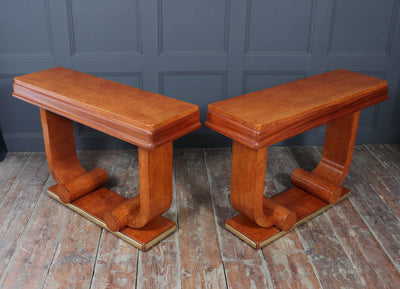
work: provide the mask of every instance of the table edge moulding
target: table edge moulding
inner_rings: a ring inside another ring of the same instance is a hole
[[[240,214],[226,221],[225,226],[231,232],[256,249],[264,246],[317,215],[349,196],[350,191],[341,185],[350,167],[359,119],[361,110],[388,99],[387,81],[342,69],[329,72],[210,104],[208,106],[206,126],[232,139],[231,204]],[[327,123],[325,139],[321,160],[315,169],[311,172],[298,168],[290,175],[294,187],[271,198],[264,196],[264,185],[268,146],[319,126]]]
[[[172,161],[173,141],[201,127],[198,106],[185,102],[62,67],[57,67],[51,69],[15,77],[13,87],[13,96],[40,108],[41,119],[47,159],[50,171],[57,184],[48,189],[48,195],[90,220],[138,248],[145,251],[176,230],[176,223],[161,216],[169,209],[172,202]],[[73,128],[73,120],[138,146],[140,192],[138,196],[128,199],[104,187],[108,180],[108,175],[101,167],[88,172],[79,163],[76,152]]]

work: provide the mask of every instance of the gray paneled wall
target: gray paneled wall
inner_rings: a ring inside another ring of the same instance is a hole
[[[283,0],[279,1],[267,0],[83,0],[1,0],[0,5],[0,126],[9,150],[42,150],[41,127],[38,109],[11,97],[13,77],[19,75],[58,66],[63,66],[200,105],[201,118],[204,123],[208,103],[292,81],[338,68],[344,68],[388,80],[390,89],[390,100],[362,112],[358,137],[358,143],[383,142],[400,142],[400,117],[397,111],[400,107],[400,37],[399,0]],[[81,125],[76,125],[76,140],[79,148],[109,148],[128,147],[129,145]],[[181,145],[210,146],[229,144],[228,140],[205,127],[176,142]],[[286,144],[320,144],[325,133],[322,127],[284,142]]]

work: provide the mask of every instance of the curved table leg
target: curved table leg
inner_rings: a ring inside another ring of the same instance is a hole
[[[108,180],[107,174],[103,169],[99,168],[89,172],[82,168],[77,157],[74,138],[72,121],[51,112],[41,109],[41,116],[44,139],[49,168],[57,184],[47,190],[50,196],[99,225],[114,232],[116,235],[142,250],[146,250],[176,230],[176,223],[161,216],[170,207],[172,200],[172,141],[153,150],[139,149],[140,195],[131,199],[127,199],[104,187]],[[113,219],[107,228],[107,218],[110,214]],[[115,211],[117,216],[112,216]],[[111,223],[116,219],[117,223]]]
[[[147,150],[139,148],[139,166],[140,192],[139,196],[129,200],[115,208],[110,212],[105,215],[105,220],[110,230],[117,231],[122,229],[127,226],[134,228],[141,228],[153,220],[160,216],[170,208],[172,201],[172,142],[169,142],[153,150]]]
[[[232,151],[231,197],[232,205],[240,214],[226,221],[225,226],[227,229],[255,248],[260,248],[265,240],[278,232],[290,230],[294,225],[297,219],[296,213],[286,207],[279,202],[264,196],[264,184],[266,168],[267,154],[267,147],[261,148],[256,151],[233,140]]]
[[[300,168],[296,169],[291,176],[292,183],[301,189],[329,203],[333,204],[337,202],[342,195],[347,194],[350,190],[340,186],[347,174],[350,167],[354,146],[360,113],[359,111],[331,121],[327,125],[326,133],[322,156],[320,162],[316,168],[310,173]]]
[[[231,204],[240,214],[226,221],[225,225],[227,229],[256,249],[260,248],[280,237],[292,228],[296,227],[321,213],[349,195],[349,190],[340,185],[344,179],[349,169],[353,151],[360,112],[351,114],[328,122],[322,158],[315,170],[310,173],[299,168],[294,171],[291,177],[292,183],[296,186],[270,199],[264,196],[264,183],[267,154],[267,147],[256,150],[251,149],[235,141],[233,142],[232,151]]]
[[[360,111],[334,120],[328,123],[323,151],[321,161],[317,167],[312,173],[337,184],[341,184],[347,175],[351,163],[358,125],[360,115]]]
[[[51,173],[58,185],[58,195],[63,203],[69,203],[103,186],[107,183],[108,179],[107,173],[103,169],[98,168],[90,172],[88,172],[82,168],[77,157],[76,152],[72,121],[63,117],[40,108],[43,134],[48,165]]]
[[[266,169],[267,153],[267,147],[256,150],[254,150],[234,141],[232,147],[232,168],[231,191],[231,202],[233,207],[240,213],[261,227],[269,227],[274,225],[286,231],[293,227],[296,220],[296,215],[285,207],[270,199],[264,196],[264,182]]]
[[[86,172],[79,163],[76,152],[72,121],[46,110],[41,108],[40,111],[46,154],[49,168],[53,177],[58,184],[64,184],[85,174]]]

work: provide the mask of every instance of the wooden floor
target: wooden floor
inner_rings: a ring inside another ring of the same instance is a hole
[[[194,149],[174,151],[174,202],[166,216],[178,223],[179,230],[147,252],[141,252],[46,196],[46,189],[55,183],[49,172],[44,153],[9,153],[5,161],[0,164],[0,288],[171,288],[396,288],[400,288],[400,145],[364,145],[356,147],[351,169],[344,183],[352,192],[350,198],[257,252],[224,229],[224,221],[236,214],[230,205],[229,196],[231,154],[229,149]],[[299,165],[310,171],[317,163],[322,150],[318,147],[274,147],[269,150],[265,190],[269,197],[290,188],[289,175]],[[79,152],[79,158],[86,169],[102,166],[112,178],[109,187],[125,196],[132,196],[138,192],[138,164],[136,151]]]

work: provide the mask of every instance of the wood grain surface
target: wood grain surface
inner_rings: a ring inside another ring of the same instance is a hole
[[[21,76],[15,77],[15,85],[28,88],[70,105],[80,107],[85,110],[94,111],[108,117],[117,119],[150,131],[154,130],[197,111],[199,106],[178,100],[108,80],[98,77],[61,67],[54,68]]]
[[[17,244],[25,230],[43,188],[49,177],[49,173],[44,153],[31,153],[24,166],[22,166],[19,172],[18,177],[11,186],[8,191],[2,191],[2,200],[0,203],[0,216],[1,220],[0,227],[0,274],[8,273],[7,267],[14,256],[18,247]],[[26,154],[22,154],[22,159],[26,160]]]
[[[50,69],[16,77],[13,86],[13,96],[43,109],[83,124],[143,148],[155,148],[165,143],[179,138],[184,135],[197,129],[201,126],[199,119],[200,116],[198,106],[171,98],[76,71],[61,67]]]
[[[1,190],[0,215],[2,219],[0,245],[0,288],[174,288],[341,288],[400,288],[399,266],[400,230],[399,204],[395,198],[399,190],[397,183],[400,177],[399,145],[364,145],[355,147],[352,164],[344,184],[353,191],[350,198],[260,250],[256,251],[224,229],[224,221],[236,214],[229,201],[231,156],[231,149],[175,150],[174,165],[174,198],[171,208],[164,216],[179,223],[179,231],[146,252],[142,252],[106,231],[100,229],[47,196],[46,188],[55,184],[49,173],[44,153],[12,153],[9,163],[0,163],[0,171],[10,168],[10,182],[1,177]],[[267,196],[271,197],[291,187],[290,174],[298,165],[311,172],[320,161],[322,149],[318,147],[271,147],[269,151],[264,190]],[[78,157],[85,170],[92,170],[100,166],[106,169],[110,177],[108,187],[126,197],[131,197],[138,193],[137,151],[78,152]],[[78,230],[87,238],[78,237]]]
[[[5,197],[6,197],[7,193],[11,187],[14,183],[20,172],[22,168],[26,163],[30,155],[28,152],[24,153],[16,153],[10,152],[5,160],[1,163],[0,168],[0,192],[3,192],[0,196],[0,204]]]
[[[297,233],[298,229],[289,233],[282,238],[278,239],[267,246],[263,247],[262,251],[269,266],[272,281],[275,288],[302,288],[306,289],[311,288],[319,288],[319,284],[318,280],[303,248],[303,245]],[[290,175],[297,166],[285,147],[271,147],[269,157],[267,163],[267,168],[265,184],[266,195],[272,197],[283,191],[289,189],[294,186],[290,182]]]
[[[336,70],[312,77],[214,103],[209,104],[208,115],[206,125],[232,139],[232,156],[230,198],[232,206],[240,214],[227,220],[225,226],[231,232],[257,250],[300,224],[309,220],[349,195],[349,190],[341,185],[347,174],[350,166],[355,142],[360,114],[360,110],[387,99],[387,81],[344,70]],[[268,146],[325,123],[327,124],[322,156],[316,168],[309,172],[299,167],[294,170],[290,179],[295,187],[272,198],[264,196],[264,188]]]
[[[178,205],[179,238],[180,248],[182,283],[182,288],[226,288],[224,269],[222,261],[217,232],[212,206],[212,201],[207,176],[207,172],[204,161],[203,153],[201,149],[187,151],[177,151],[174,155],[177,196],[179,200]]]
[[[206,149],[204,151],[211,196],[217,227],[217,231],[219,239],[219,245],[221,249],[221,255],[224,265],[225,275],[228,287],[240,289],[241,288],[270,288],[271,284],[270,274],[268,265],[260,251],[255,251],[245,243],[226,230],[224,224],[227,219],[237,214],[230,204],[230,190],[231,154],[230,150],[224,149]],[[242,272],[242,274],[237,274],[237,272]]]
[[[137,264],[139,252],[136,248],[121,239],[106,231],[102,230],[98,244],[98,248],[93,270],[93,275],[90,288],[127,288],[132,284],[136,284]],[[109,187],[112,187],[114,191],[127,198],[132,197],[139,192],[135,189],[138,184],[137,173],[137,151],[129,151],[124,150],[120,151],[103,152],[101,159],[93,156],[92,159],[101,161],[101,163],[92,165],[92,169],[96,165],[104,166],[104,163],[113,164],[108,170],[110,176]]]
[[[388,99],[387,93],[388,89],[386,81],[346,70],[336,70],[315,76],[247,94],[217,102],[208,105],[207,120],[206,125],[224,135],[253,149],[271,145],[341,117],[351,114]]]
[[[382,218],[388,220],[392,219],[391,223],[395,224],[390,210],[381,211],[377,208],[383,208],[382,203],[378,196],[378,192],[368,189],[368,184],[376,184],[374,180],[366,179],[363,173],[365,169],[380,168],[378,159],[368,168],[363,168],[364,164],[359,162],[373,158],[373,154],[365,154],[367,151],[365,146],[356,146],[354,151],[353,162],[346,182],[352,191],[352,195],[349,199],[342,202],[340,206],[335,207],[319,219],[300,229],[301,235],[307,238],[308,234],[315,234],[315,222],[333,237],[328,240],[334,242],[333,247],[339,247],[339,251],[333,255],[345,253],[338,262],[343,265],[347,262],[348,271],[343,270],[336,281],[338,285],[347,287],[352,286],[362,288],[372,288],[379,284],[383,288],[396,288],[400,283],[398,268],[398,263],[391,261],[393,254],[387,253],[387,249],[383,247],[380,240],[382,235],[376,232],[385,229],[378,226],[371,228],[365,219],[366,215],[359,213],[357,207],[369,210],[369,218],[374,220]],[[321,157],[319,149],[311,148],[292,147],[291,151],[297,161],[302,162],[316,161]],[[327,270],[321,269],[319,274],[321,282],[327,286],[333,281]],[[398,241],[392,242],[391,248],[398,247]],[[375,270],[377,266],[387,269],[385,271]],[[380,176],[388,176],[387,172],[381,172]],[[311,258],[321,258],[312,253]],[[346,280],[353,280],[353,285]],[[324,261],[329,262],[334,261],[330,259]],[[345,275],[351,271],[351,276]],[[373,212],[374,206],[377,210]],[[368,146],[374,148],[376,146]],[[334,264],[330,266],[338,266]],[[333,225],[340,224],[340,226]]]
[[[64,220],[64,225],[60,231],[58,236],[59,240],[53,257],[53,261],[48,271],[48,274],[43,288],[59,288],[80,287],[82,288],[90,286],[95,263],[98,252],[99,240],[103,231],[100,227],[96,225],[72,211],[66,208],[68,212]],[[79,158],[82,165],[86,170],[92,170],[98,166],[102,167],[107,171],[111,171],[115,163],[115,151],[111,151],[101,152],[90,152],[90,154],[84,154]],[[77,242],[82,243],[82,246],[79,247],[72,245]],[[59,278],[64,273],[68,278]],[[101,158],[96,157],[96,153],[100,153]]]
[[[376,91],[380,91],[383,96],[387,93],[387,82],[380,79],[345,70],[340,69],[304,79],[239,96],[211,104],[208,106],[210,110],[255,130],[259,131],[290,119],[296,119],[300,116],[303,118],[317,111],[322,111],[326,108],[336,105],[346,106],[346,101],[365,97]]]

